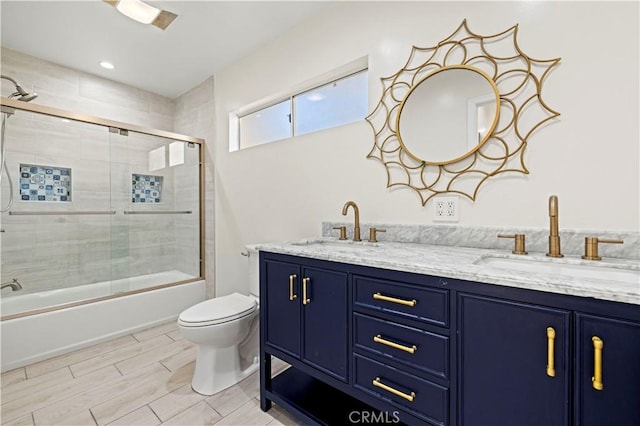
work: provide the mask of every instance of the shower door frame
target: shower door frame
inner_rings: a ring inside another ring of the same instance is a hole
[[[1,317],[0,321],[8,320],[87,304],[110,299],[117,298],[198,281],[205,280],[205,212],[204,203],[205,191],[204,186],[205,182],[204,173],[204,139],[163,130],[150,128],[90,115],[77,113],[43,105],[33,104],[4,97],[0,97],[0,104],[2,112],[12,114],[16,110],[24,111],[86,123],[104,127],[109,131],[115,129],[134,132],[199,145],[198,171],[199,175],[199,258],[199,277],[142,289],[135,290],[73,302],[27,311]]]

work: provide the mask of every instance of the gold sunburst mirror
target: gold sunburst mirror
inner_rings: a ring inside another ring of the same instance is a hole
[[[543,83],[552,68],[559,63],[560,58],[545,60],[534,59],[522,52],[517,42],[518,25],[497,34],[482,35],[471,32],[465,19],[455,32],[434,46],[423,48],[414,46],[404,67],[391,76],[382,78],[383,91],[379,102],[367,119],[374,132],[374,145],[367,157],[377,159],[384,164],[387,174],[387,187],[409,187],[418,193],[424,206],[433,196],[448,193],[459,194],[475,200],[480,186],[492,176],[508,173],[529,173],[523,160],[528,141],[535,130],[560,114],[547,106],[541,97]]]

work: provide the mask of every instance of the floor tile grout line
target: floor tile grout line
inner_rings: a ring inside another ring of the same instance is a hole
[[[155,362],[157,362],[161,365],[168,371],[173,374],[174,372],[165,365],[162,361],[162,360],[158,361]]]
[[[127,375],[120,375],[122,376],[112,378],[101,383],[96,387],[91,389],[91,391],[95,391],[104,388],[108,388],[116,382]],[[55,404],[59,404],[72,399],[78,395],[78,393],[75,393],[63,399],[54,401],[47,405],[42,407],[39,407],[36,411],[49,407]],[[113,363],[109,365],[102,368],[107,368],[112,366],[120,373]],[[101,403],[118,397],[115,395],[112,397],[104,400]],[[93,418],[93,412],[91,412],[91,406],[87,408],[91,413]],[[98,423],[96,419],[96,426]],[[131,374],[135,374],[133,371]],[[32,414],[36,414],[33,411]]]
[[[156,351],[166,345],[158,345],[157,347],[153,347],[136,354],[132,354],[113,363],[107,365],[114,365],[142,355],[148,352]],[[83,363],[91,359],[104,355],[105,354],[100,354],[86,360],[81,361],[71,365],[77,365],[75,364]],[[129,346],[133,346],[132,347],[141,345],[147,341],[133,343]],[[89,374],[95,370],[91,370],[83,373],[83,375]],[[155,339],[164,335],[153,336]],[[126,347],[118,348],[119,349],[123,349]],[[173,340],[170,337],[169,340]],[[109,351],[108,353],[113,351]]]
[[[110,420],[110,423],[122,418],[146,407],[152,412],[156,421],[162,423],[169,422],[176,417],[182,415],[189,410],[193,410],[201,401],[205,401],[205,406],[212,410],[210,415],[214,414],[219,417],[214,423],[219,425],[224,424],[226,419],[233,415],[235,419],[238,415],[242,416],[242,409],[254,409],[250,404],[258,404],[259,398],[259,394],[255,393],[249,397],[248,390],[241,387],[241,391],[250,398],[224,416],[207,400],[211,397],[200,394],[195,403],[189,403],[189,400],[184,401],[186,405],[179,404],[174,408],[180,410],[163,422],[159,415],[150,405],[180,388],[175,388],[167,391],[153,400],[144,402],[144,405],[136,405],[136,408],[132,407],[130,411],[117,419]],[[128,357],[118,361],[104,366],[103,368],[114,367],[113,375],[117,371],[119,375],[99,384],[95,389],[113,385],[123,378],[135,373],[137,370],[125,372],[116,366],[117,363],[125,361],[132,357]],[[169,334],[173,333],[177,337],[174,329],[172,331],[156,335],[150,338],[165,337],[167,343],[161,345],[148,351],[144,351],[134,356],[138,356],[151,351],[162,350],[168,345],[173,344],[183,339],[173,339]],[[177,372],[170,369],[166,363],[171,362],[168,358],[155,361],[143,367],[147,368],[158,362],[162,367],[157,371],[167,371],[172,374]],[[133,340],[122,347],[133,347],[142,343],[148,340],[147,338],[140,340],[136,339],[134,335],[129,335]],[[100,424],[95,416],[93,411],[94,407],[87,407],[82,410],[88,410],[92,420],[96,426]],[[65,379],[73,382],[76,378],[71,369],[71,365],[67,365],[61,368],[67,368],[72,377]],[[281,424],[275,416],[265,424]],[[33,425],[40,426],[36,424],[35,412],[29,412]],[[111,352],[110,348],[105,347],[106,353]],[[239,385],[244,381],[239,381],[234,387]],[[26,377],[26,369],[23,369],[23,373]],[[102,352],[95,356],[102,356]],[[173,363],[177,366],[179,364]],[[250,384],[250,387],[254,386]],[[179,355],[180,353],[174,354]]]
[[[203,400],[205,403],[206,404],[212,409],[223,419],[225,416],[221,415],[223,414],[221,413],[206,400],[211,396],[207,397],[206,396]]]
[[[73,365],[104,355],[117,350],[120,350],[126,347],[137,345],[144,342],[137,339],[134,334],[140,333],[138,332],[132,333],[120,337],[130,336],[135,341],[114,348],[106,347],[99,353],[81,360],[61,365],[57,368],[50,371],[55,371],[59,369],[69,368]],[[74,353],[89,349],[104,343],[110,342],[118,338],[102,342],[64,354],[53,357],[46,360],[40,361],[2,373],[3,375],[17,370],[22,368],[23,372],[24,382],[41,376],[41,374],[31,377],[30,378],[28,373],[27,368],[34,365],[43,362],[51,361],[57,358],[68,357],[73,355]],[[171,338],[168,334],[176,330],[173,330],[167,333],[162,333],[152,337],[155,338],[164,335],[169,339],[175,342],[176,340]],[[162,326],[170,323],[169,322],[164,323],[157,326]],[[74,378],[76,377],[71,369],[70,370]],[[0,384],[0,389],[5,387]]]
[[[94,415],[94,414],[91,409],[90,407],[88,410],[96,426],[98,425],[98,422]]]
[[[130,336],[135,340],[136,340],[137,343],[142,343],[142,341],[138,339],[135,335],[137,333],[131,333]]]
[[[164,423],[160,418],[157,413],[153,410],[150,404],[151,403],[147,403],[146,405],[153,414],[158,420],[160,423]]]
[[[27,376],[26,367],[19,367],[2,373],[2,377],[3,376],[7,374],[15,372],[19,370],[22,370],[22,377],[24,380],[28,380],[30,378]]]
[[[130,336],[136,341],[128,343],[121,346],[113,347],[107,347],[98,354],[93,355],[78,361],[70,362],[70,363],[61,365],[59,368],[69,367],[72,365],[89,360],[98,356],[104,355],[114,351],[119,350],[128,346],[134,345],[140,343],[130,334],[128,335],[120,336],[120,338]],[[38,364],[42,362],[49,362],[54,360],[58,358],[70,357],[74,354],[90,348],[111,342],[118,339],[118,338],[113,339],[98,343],[94,345],[89,346],[75,350],[66,354],[59,355],[54,357],[25,366],[25,374],[28,376],[26,369],[34,364]],[[38,377],[42,374],[35,376],[31,378],[27,377],[27,380]]]
[[[243,408],[243,407],[249,403],[250,403],[253,398],[249,398],[249,399],[233,410],[228,413],[227,414],[226,416],[222,416],[222,419],[217,422],[215,423],[217,423],[223,419],[227,418],[237,411],[238,411]],[[211,406],[206,400],[204,401],[210,406]],[[220,414],[216,409],[212,407],[214,410]]]
[[[161,424],[169,421],[175,417],[194,407],[196,405],[203,401],[206,397],[200,394],[199,395],[203,397],[203,398],[191,405],[186,407],[170,417],[166,420],[163,421],[160,417],[158,413],[155,412],[151,406],[152,403],[159,400],[160,399],[171,393],[171,392],[168,393],[154,400],[147,403],[147,404],[156,417],[160,420]],[[217,411],[215,412],[219,414]]]
[[[72,380],[77,378],[77,377],[74,373],[72,369],[71,370],[70,365],[68,365],[64,368],[67,368],[69,371],[71,375],[72,379]]]
[[[60,399],[53,398],[53,400],[47,401],[44,405],[37,407],[35,411],[29,411],[31,414],[35,425],[35,412],[53,406],[62,402],[68,400],[72,399],[83,393],[87,392],[87,388],[83,390],[75,390],[64,398]],[[97,388],[101,388],[109,385],[115,380],[120,378],[113,378],[109,379],[97,386]],[[78,378],[73,377],[73,373],[71,371],[72,378],[68,380],[69,384],[73,385]],[[54,381],[49,387],[58,385],[61,381]],[[106,369],[112,366],[115,368],[115,366],[111,365],[104,366],[100,369]],[[8,420],[15,420],[21,417],[19,415],[18,417],[14,417]],[[11,403],[18,400],[16,399],[9,401]],[[90,374],[100,370],[96,370]],[[75,386],[71,386],[70,389],[74,387]],[[63,368],[69,368],[68,366]]]
[[[46,382],[34,384],[33,382],[29,383],[28,384],[28,380],[22,381],[16,384],[16,385],[24,383],[24,387],[18,390],[17,392],[26,391],[28,388],[31,392],[49,388],[58,384],[60,379],[56,381],[48,380],[44,381]],[[71,376],[70,380],[76,379],[73,375],[68,366],[67,366],[51,371],[53,372],[61,371],[67,369]],[[17,400],[25,397],[24,396],[20,398],[10,397],[9,400],[6,400],[6,395],[2,402],[3,405]],[[6,388],[4,389],[0,389],[0,393],[4,390],[5,395],[6,393]],[[64,380],[68,380],[68,378],[64,378]]]

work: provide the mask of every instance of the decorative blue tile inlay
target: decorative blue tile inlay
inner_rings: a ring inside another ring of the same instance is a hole
[[[162,176],[145,175],[137,174],[132,174],[132,203],[161,203],[161,195],[163,180]]]
[[[22,201],[71,202],[71,169],[52,166],[48,166],[24,164],[20,164],[20,196]]]

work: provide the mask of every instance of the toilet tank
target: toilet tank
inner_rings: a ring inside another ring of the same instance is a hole
[[[260,286],[259,277],[259,251],[253,246],[247,246],[248,260],[249,289],[250,293],[255,296],[259,296],[259,290]]]

